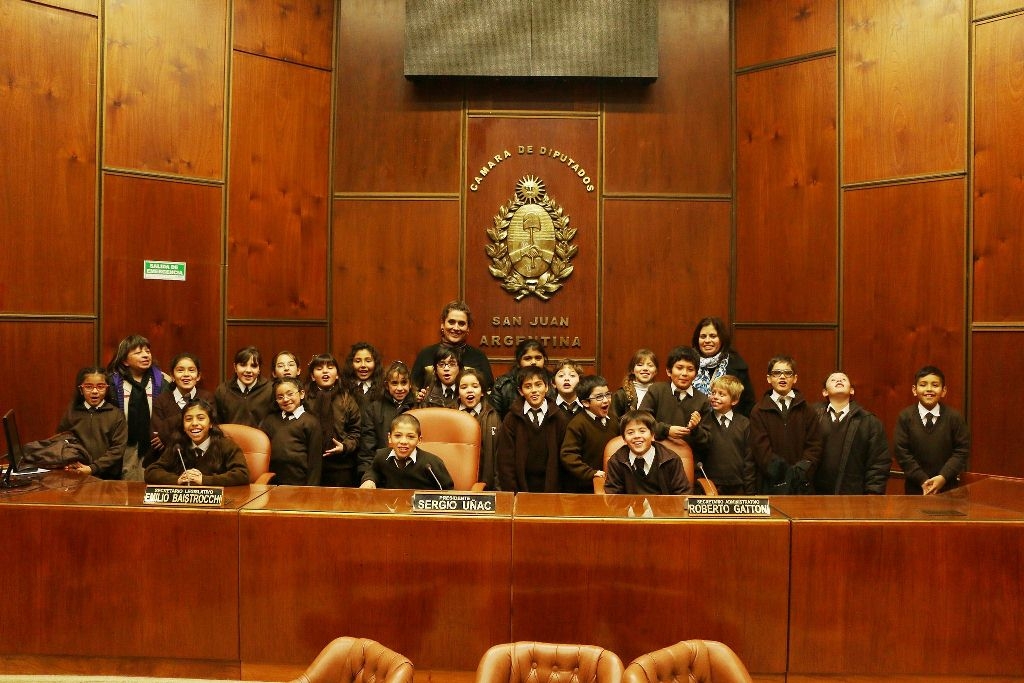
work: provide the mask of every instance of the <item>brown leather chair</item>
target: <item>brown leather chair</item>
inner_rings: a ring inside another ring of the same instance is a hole
[[[250,484],[267,484],[275,475],[269,471],[271,447],[269,438],[262,430],[245,425],[226,423],[218,425],[224,434],[235,442],[241,449],[246,459],[249,473]]]
[[[414,671],[413,666],[409,659],[373,640],[363,638],[339,637],[326,646],[302,675],[291,683],[412,683]]]
[[[740,659],[729,647],[717,641],[688,640],[638,657],[627,667],[622,677],[622,683],[662,683],[672,681],[690,681],[696,683],[752,683],[752,678]]]
[[[407,414],[415,416],[419,420],[421,427],[421,439],[418,447],[441,458],[453,480],[455,489],[465,491],[484,491],[485,484],[479,481],[479,472],[481,441],[481,431],[479,423],[476,418],[464,412],[447,408],[430,407],[409,410]]]
[[[694,462],[690,445],[682,444],[666,439],[658,442],[678,455],[683,463],[684,472],[689,482],[693,484],[700,484],[706,496],[719,496],[717,489],[709,479],[703,478],[694,479]],[[608,442],[604,451],[604,470],[607,471],[607,464],[612,455],[620,448],[626,445],[623,437],[617,436]],[[594,492],[600,494],[604,493],[605,482],[603,478],[594,478]]]
[[[624,665],[615,653],[597,646],[590,645],[556,644],[525,641],[492,646],[481,658],[476,673],[475,683],[553,683],[560,680],[575,683],[620,683]]]

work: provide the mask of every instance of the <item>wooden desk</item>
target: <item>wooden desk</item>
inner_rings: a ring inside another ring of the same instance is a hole
[[[245,678],[283,678],[302,671],[328,641],[342,634],[373,638],[411,658],[417,669],[473,670],[487,647],[509,640],[511,619],[509,598],[512,494],[498,494],[498,514],[486,516],[444,516],[411,513],[410,491],[276,487],[255,506],[244,507],[240,514],[240,598],[242,667]]]
[[[133,675],[237,677],[238,669],[238,507],[265,493],[265,487],[227,488],[222,509],[166,508],[142,509],[144,483],[110,482],[58,471],[45,476],[38,485],[5,493],[0,498],[0,524],[5,550],[5,606],[0,612],[0,632],[16,652],[5,652],[0,671],[91,673],[98,669]]]
[[[513,527],[512,640],[543,640],[555,642],[586,642],[612,649],[626,662],[646,652],[689,638],[715,639],[730,643],[753,673],[781,674],[785,673],[789,574],[789,522],[781,515],[751,520],[711,520],[686,518],[684,497],[603,496],[520,494],[516,497]]]
[[[904,675],[928,676],[1019,675],[1024,671],[1024,652],[1020,647],[1024,588],[1024,514],[974,502],[975,496],[966,495],[973,486],[939,496],[833,497],[773,498],[773,506],[792,519],[792,568],[789,640],[789,674]],[[1024,486],[1017,482],[1018,496],[1024,495]]]

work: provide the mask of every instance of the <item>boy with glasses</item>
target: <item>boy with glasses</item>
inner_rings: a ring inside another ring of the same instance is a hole
[[[576,387],[576,396],[585,409],[576,413],[569,421],[560,452],[560,458],[565,475],[563,479],[563,491],[569,493],[594,493],[594,478],[604,478],[604,448],[619,433],[617,416],[609,415],[612,395],[604,377],[591,375],[582,377]]]
[[[822,443],[817,417],[814,409],[795,388],[798,378],[795,361],[789,356],[780,355],[772,358],[768,365],[767,381],[771,388],[750,413],[750,440],[752,453],[758,469],[759,490],[763,493],[776,494],[813,494],[810,482],[813,481],[814,469],[820,460]]]

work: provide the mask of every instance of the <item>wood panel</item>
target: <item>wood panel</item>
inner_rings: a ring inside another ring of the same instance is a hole
[[[776,355],[790,355],[797,363],[798,387],[808,402],[821,400],[821,388],[826,377],[838,367],[836,356],[836,331],[831,329],[795,329],[739,328],[734,331],[733,346],[739,351],[750,368],[750,376],[755,395],[759,400],[770,388],[767,378],[769,360]]]
[[[693,325],[708,314],[728,319],[730,286],[731,206],[729,202],[609,200],[604,202],[603,295],[601,302],[603,341],[600,367],[606,378],[617,388],[635,350],[645,347],[655,350],[663,369],[668,350],[677,345],[690,345]],[[645,293],[654,293],[644,306]]]
[[[835,50],[837,45],[837,0],[737,0],[735,4],[736,60],[737,68],[799,56],[826,50]]]
[[[229,324],[226,329],[225,355],[222,375],[216,376],[216,382],[234,378],[234,356],[238,350],[247,346],[255,346],[261,351],[263,362],[261,373],[264,377],[271,377],[273,370],[273,360],[278,352],[286,350],[296,354],[301,372],[305,372],[307,363],[316,354],[333,351],[337,357],[339,351],[347,352],[347,348],[329,349],[327,342],[327,325],[305,326]],[[212,381],[206,381],[207,389],[217,385]],[[337,360],[343,361],[344,353]]]
[[[95,322],[61,322],[53,321],[25,322],[0,321],[0,376],[8,379],[0,383],[0,415],[13,407],[16,411],[19,434],[24,442],[45,438],[54,434],[61,417],[76,393],[75,378],[79,369],[96,363]],[[3,445],[2,452],[7,453],[6,443],[0,434],[0,441]]]
[[[233,39],[235,49],[329,70],[332,65],[333,31],[335,4],[332,0],[302,0],[286,3],[269,3],[262,0],[236,0],[233,4]]]
[[[843,365],[856,378],[858,398],[892,427],[899,411],[914,400],[910,392],[914,373],[925,364],[938,365],[946,374],[948,390],[947,403],[962,410],[965,393],[965,375],[965,180],[951,180],[858,190],[844,193],[844,288]]]
[[[502,118],[470,118],[467,136],[467,170],[469,189],[465,202],[465,298],[473,310],[483,314],[471,342],[482,347],[489,356],[512,358],[518,338],[533,337],[540,339],[551,357],[595,357],[597,341],[597,263],[599,236],[597,199],[599,180],[598,119]],[[559,248],[554,219],[549,219],[548,243],[541,230],[537,265],[540,272],[533,275],[545,296],[503,289],[508,278],[493,276],[489,268],[506,268],[509,277],[519,273],[527,280],[526,258],[515,255],[528,247],[526,241],[516,237],[515,225],[523,226],[522,211],[535,202],[519,192],[520,183],[529,178],[538,180],[544,191],[536,196],[536,207],[549,201],[549,215],[568,217],[567,231],[576,231],[572,240],[561,242],[562,249],[578,251],[566,261],[573,271],[558,280],[561,288],[545,294],[540,278],[553,275],[555,253]],[[503,265],[486,250],[499,248],[487,231],[495,227],[495,216],[507,217],[509,232],[505,245],[511,262]]]
[[[405,12],[403,0],[379,0],[372,3],[340,2],[338,19],[337,100],[334,169],[334,192],[459,192],[462,107],[462,90],[457,81],[442,80],[414,82],[404,79],[404,27]]]
[[[337,346],[360,340],[369,341],[380,350],[385,360],[401,359],[411,365],[420,348],[438,341],[440,311],[448,301],[459,298],[459,277],[460,245],[458,230],[460,207],[457,201],[431,200],[336,200],[334,211],[332,271],[333,302],[332,338]],[[476,333],[481,329],[482,310],[477,310],[469,339],[474,346]]]
[[[228,317],[242,318],[325,319],[329,184],[330,73],[235,51],[234,60],[230,170],[228,248]]]
[[[1024,9],[1024,4],[1019,0],[974,0],[974,18],[977,19],[1005,12]]]
[[[4,28],[4,46],[0,53],[0,149],[4,152],[0,170],[0,217],[6,258],[0,259],[0,312],[18,313],[95,314],[94,277],[96,203],[96,118],[98,39],[96,19],[24,2],[0,2],[0,23]],[[78,286],[66,286],[72,272]]]
[[[927,174],[965,171],[966,165],[967,96],[967,0],[933,0],[911,3],[900,0],[851,0],[843,3],[843,183],[850,183]]]
[[[1021,168],[1024,163],[1024,150],[1019,143],[1024,135],[1024,81],[1020,78],[1024,64],[1024,14],[1009,18],[980,25],[975,29],[974,92],[974,244],[973,248],[974,270],[974,321],[1024,321],[1024,291],[1019,287],[1007,287],[1007,283],[1016,280],[1024,265],[1024,237],[1019,216],[1024,215],[1024,190],[1021,183]]]
[[[689,2],[662,0],[659,5],[659,77],[653,84],[623,83],[605,89],[605,192],[652,193],[729,194],[732,190],[730,129],[731,111],[730,6],[727,0],[696,0]]]
[[[109,1],[105,15],[104,165],[208,179],[223,179],[225,56],[227,49],[227,0],[193,0],[183,3]]]
[[[829,57],[742,75],[737,78],[737,176],[736,319],[745,322],[834,322],[836,318],[837,264],[836,219],[837,207],[836,116],[836,59]]]
[[[752,672],[777,674],[786,671],[787,593],[789,570],[789,521],[773,520],[714,522],[679,518],[681,511],[665,513],[673,498],[681,507],[678,496],[651,501],[637,496],[562,496],[517,494],[512,543],[512,639],[568,643],[583,642],[610,648],[627,663],[637,656],[684,639],[701,638],[728,642]],[[646,510],[652,519],[630,517],[629,511],[638,516]],[[751,571],[750,558],[757,558],[757,571]],[[545,499],[536,504],[525,497]]]
[[[1019,524],[972,522],[864,522],[860,524],[797,521],[793,522],[789,668],[793,674],[900,674],[989,675],[1019,675],[1024,668],[1024,652],[1019,648],[1020,616],[1016,608],[1024,598],[1024,584],[1019,580],[1024,567],[1024,528]]]
[[[84,14],[95,16],[99,16],[100,0],[45,0],[47,1],[37,3]]]
[[[167,510],[147,510],[145,514],[127,507],[112,507],[5,505],[0,510],[5,530],[16,530],[17,552],[6,559],[10,575],[18,577],[20,589],[9,591],[3,619],[6,633],[17,633],[18,654],[139,657],[219,660],[237,664],[239,656],[238,633],[238,517],[234,512]],[[187,661],[178,665],[178,674],[188,671]],[[143,487],[134,488],[140,503]],[[123,489],[125,482],[112,482]]]
[[[1020,440],[1016,400],[993,400],[998,388],[1016,386],[1018,381],[1024,380],[1024,355],[1020,351],[1024,342],[1024,330],[995,332],[975,332],[972,336],[971,410],[968,417],[972,435],[972,445],[969,466],[970,471],[1020,477],[1024,477],[1024,464],[1017,447]]]
[[[602,89],[598,79],[556,78],[473,78],[464,80],[466,92],[468,109],[487,112],[502,111],[545,111],[556,112],[597,113],[600,107]]]
[[[183,350],[196,353],[203,363],[207,389],[216,386],[212,379],[220,375],[219,359],[221,306],[221,240],[222,188],[144,178],[106,175],[104,179],[103,236],[102,340],[101,359],[104,364],[111,359],[119,341],[130,334],[139,333],[150,339],[155,361],[166,371],[172,357]],[[143,279],[144,259],[183,262],[187,265],[185,282]]]
[[[282,496],[304,500],[289,514],[242,513],[240,525],[240,614],[243,625],[240,648],[243,668],[260,663],[308,663],[338,634],[353,633],[380,641],[411,659],[417,668],[472,671],[488,646],[509,640],[511,567],[510,554],[511,518],[508,514],[475,518],[387,513],[384,503],[377,506],[378,514],[345,513],[363,500],[384,501],[392,510],[409,511],[409,492],[391,491],[368,492],[355,490],[282,487],[272,491],[266,509],[275,511]],[[301,512],[311,505],[335,512]]]

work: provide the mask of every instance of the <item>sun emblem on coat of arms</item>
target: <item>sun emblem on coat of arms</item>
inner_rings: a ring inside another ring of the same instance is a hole
[[[491,259],[490,273],[502,282],[502,288],[515,295],[516,301],[532,294],[545,301],[562,287],[563,282],[573,271],[572,260],[579,248],[571,243],[577,231],[569,225],[571,219],[548,193],[542,179],[528,174],[517,182],[514,196],[499,208],[493,219],[493,226],[486,231],[492,242],[486,246],[486,253]]]

